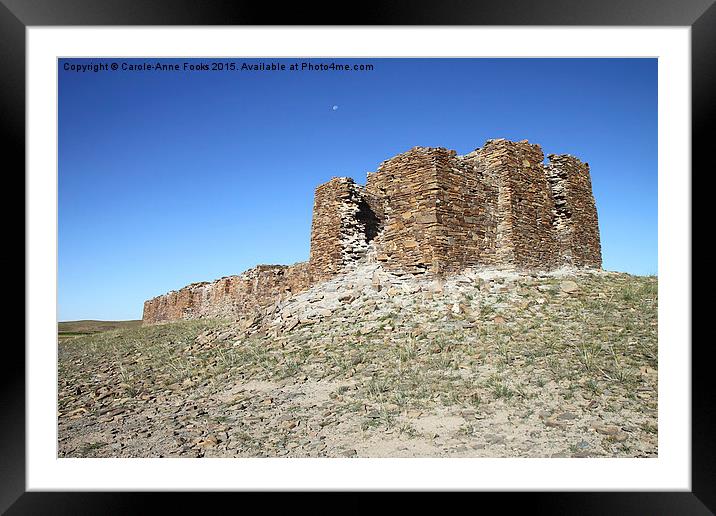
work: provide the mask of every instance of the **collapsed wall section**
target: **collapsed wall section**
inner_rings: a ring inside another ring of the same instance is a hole
[[[236,276],[228,276],[212,282],[195,283],[178,290],[150,299],[144,303],[143,324],[153,324],[163,322],[204,318],[224,318],[231,319],[247,315],[277,302],[289,295],[308,289],[312,285],[307,262],[303,262],[291,266],[275,265],[260,265]]]
[[[315,193],[310,247],[309,270],[315,281],[328,279],[342,271],[347,266],[365,257],[369,242],[374,239],[381,228],[381,221],[374,212],[364,193],[364,189],[349,178],[335,178],[317,187]]]
[[[549,164],[545,167],[554,200],[553,228],[560,250],[561,264],[582,267],[601,267],[602,259],[596,204],[593,196],[589,166],[574,156],[566,155],[548,155]]]

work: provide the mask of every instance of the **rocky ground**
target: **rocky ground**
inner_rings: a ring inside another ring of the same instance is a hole
[[[598,271],[558,271],[540,276],[476,269],[442,280],[391,275],[371,263],[241,321],[202,320],[120,330],[71,338],[59,343],[58,414],[59,457],[655,457],[657,453],[657,278]]]

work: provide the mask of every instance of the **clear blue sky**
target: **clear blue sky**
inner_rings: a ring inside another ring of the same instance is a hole
[[[374,71],[172,72],[111,70],[85,73],[64,70],[65,63],[76,64],[124,62],[120,60],[71,59],[59,61],[59,319],[140,319],[144,300],[191,283],[236,274],[259,263],[289,264],[308,259],[313,188],[334,176],[349,176],[360,182],[383,161],[414,146],[443,146],[465,154],[492,138],[527,139],[550,153],[571,153],[590,163],[597,204],[605,269],[641,274],[657,274],[657,59],[404,59],[315,60],[311,63],[373,64]],[[238,59],[236,65],[267,61]],[[184,63],[183,59],[167,59],[164,63]],[[288,65],[302,60],[281,60]],[[157,62],[143,59],[125,62]]]

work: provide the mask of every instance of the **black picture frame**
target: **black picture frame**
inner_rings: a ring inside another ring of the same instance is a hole
[[[32,26],[211,25],[453,25],[687,26],[691,27],[692,133],[692,170],[700,165],[705,170],[710,153],[709,122],[715,118],[713,93],[716,89],[716,7],[713,0],[504,0],[487,2],[451,1],[434,2],[420,1],[385,3],[361,2],[351,9],[300,3],[275,4],[254,2],[171,0],[0,0],[0,107],[5,163],[11,158],[18,170],[25,167],[25,29]],[[714,390],[707,341],[696,346],[684,341],[683,346],[691,346],[692,366],[692,492],[580,492],[480,493],[480,502],[493,501],[503,510],[529,507],[530,513],[569,514],[712,514],[716,509],[716,449],[714,445]],[[149,493],[25,492],[25,350],[18,345],[5,342],[5,368],[0,378],[0,510],[12,514],[69,514],[144,513],[148,502],[160,497],[164,509],[182,513],[193,512],[195,500],[186,493]],[[244,493],[216,496],[222,504],[230,497],[241,496],[245,505],[255,496]],[[343,501],[342,507],[362,512],[360,504]],[[691,171],[684,171],[686,181]]]

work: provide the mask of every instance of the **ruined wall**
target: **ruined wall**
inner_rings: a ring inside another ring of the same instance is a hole
[[[490,263],[502,266],[529,269],[552,269],[560,263],[560,247],[553,230],[554,202],[552,196],[552,189],[543,165],[544,155],[540,146],[525,141],[515,142],[501,139],[487,141],[484,147],[477,150],[475,159],[484,167],[485,181],[493,185],[497,193],[495,212],[496,222],[495,249],[494,255]]]
[[[149,323],[205,317],[239,317],[268,306],[334,276],[363,261],[371,249],[385,268],[406,273],[452,273],[471,266],[494,266],[521,269],[552,269],[563,265],[601,267],[600,236],[588,165],[569,155],[550,155],[548,166],[543,163],[544,155],[539,145],[498,139],[487,141],[483,147],[463,156],[444,148],[417,147],[383,162],[375,173],[369,173],[365,188],[349,178],[335,178],[317,187],[315,192],[309,261],[290,266],[264,265],[209,283],[197,283],[144,302],[144,322]]]
[[[389,268],[417,272],[447,273],[478,265],[497,265],[521,268],[552,268],[559,262],[559,245],[553,232],[552,223],[554,207],[550,185],[542,164],[544,156],[540,147],[524,141],[490,140],[484,147],[462,157],[449,149],[416,147],[383,163],[377,172],[368,176],[366,191],[382,201],[376,211],[384,218],[384,232],[377,238],[378,258]]]
[[[495,190],[491,184],[484,182],[479,165],[475,157],[458,156],[455,151],[442,148],[415,147],[407,152],[382,163],[377,172],[368,175],[366,192],[380,200],[376,212],[384,221],[384,232],[376,239],[379,260],[384,262],[387,268],[412,272],[448,273],[485,262],[487,256],[494,252],[496,225],[494,216]]]
[[[312,277],[317,281],[328,279],[343,270],[348,265],[353,264],[365,256],[370,242],[380,230],[380,221],[376,216],[364,195],[364,189],[349,178],[335,178],[317,187],[315,191],[310,250],[309,267]]]
[[[308,270],[307,261],[290,266],[276,265],[260,265],[236,276],[228,276],[212,282],[195,283],[178,290],[150,299],[144,303],[143,322],[149,324],[170,321],[205,318],[226,318],[231,319],[252,313],[284,299],[289,295],[306,290],[312,284]]]
[[[438,222],[437,208],[439,187],[437,169],[446,165],[450,158],[450,150],[439,148],[416,147],[382,163],[377,172],[368,176],[366,190],[368,194],[382,201],[376,211],[383,218],[383,232],[376,238],[377,256],[378,260],[384,262],[386,267],[414,272],[424,272],[439,262],[444,254],[444,242],[440,237],[441,229]]]
[[[467,267],[492,263],[495,252],[497,221],[495,216],[497,191],[494,185],[484,176],[484,168],[475,155],[457,156],[453,151],[449,160],[438,167],[438,191],[437,216],[441,229],[439,237],[441,257],[434,272],[439,273],[457,272]]]
[[[601,267],[601,248],[596,206],[592,191],[589,164],[581,162],[578,158],[568,155],[549,155],[546,170],[555,204],[553,220],[554,232],[560,247],[560,259],[562,264],[580,267]]]

